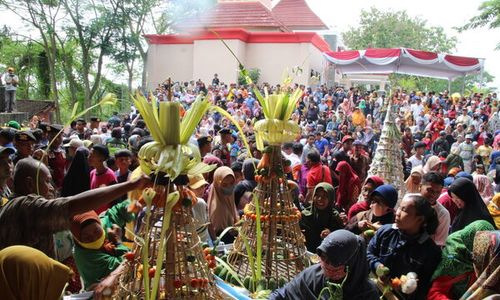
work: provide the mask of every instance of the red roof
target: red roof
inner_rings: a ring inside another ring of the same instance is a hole
[[[261,3],[254,1],[248,2],[222,2],[218,3],[211,9],[193,17],[187,18],[176,23],[174,26],[177,30],[184,31],[189,31],[210,28],[261,28],[266,30],[289,31],[284,24],[275,17],[272,12]]]
[[[292,29],[316,29],[314,30],[328,29],[324,22],[312,11],[308,5],[305,0],[281,0],[272,10],[273,14],[286,26]]]
[[[251,32],[238,28],[224,28],[222,29],[214,29],[214,31],[218,33],[216,34],[211,31],[201,31],[194,34],[181,34],[159,35],[153,34],[145,36],[149,44],[191,44],[198,40],[217,40],[221,39],[228,40],[240,40],[246,43],[310,43],[322,52],[327,52],[331,51],[327,42],[315,33],[313,32]]]

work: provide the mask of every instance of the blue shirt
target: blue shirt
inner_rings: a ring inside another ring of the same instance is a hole
[[[321,155],[324,153],[327,148],[329,144],[328,140],[324,139],[326,138],[321,138],[318,142],[318,140],[315,141],[315,145],[316,147],[319,151]]]

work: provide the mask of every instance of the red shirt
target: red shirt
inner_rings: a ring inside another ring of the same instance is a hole
[[[322,182],[326,182],[330,184],[332,184],[332,180],[330,170],[328,167],[324,166],[320,163],[319,164],[312,166],[309,171],[307,175],[307,187],[309,188],[313,188],[318,184]]]
[[[90,187],[91,189],[95,189],[100,187],[107,186],[117,183],[117,179],[115,173],[109,168],[105,168],[107,169],[105,173],[100,174],[96,174],[96,170],[95,169],[90,172]],[[110,207],[108,203],[104,205],[98,208],[100,209],[95,210],[97,214],[99,214],[104,211],[105,211]]]
[[[66,161],[65,154],[60,148],[56,150],[49,150],[48,157],[48,162],[52,177],[54,181],[56,189],[60,190],[62,187],[65,174]]]

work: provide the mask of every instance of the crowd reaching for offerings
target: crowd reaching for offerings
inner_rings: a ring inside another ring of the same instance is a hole
[[[323,86],[309,87],[295,85],[302,93],[292,117],[302,131],[294,142],[282,144],[282,158],[288,161],[284,170],[289,182],[307,250],[319,256],[319,263],[308,267],[288,283],[272,292],[269,299],[379,299],[389,286],[403,299],[479,299],[500,297],[500,109],[497,94],[472,94],[465,97],[456,93],[394,90],[389,94]],[[40,120],[36,115],[27,125],[10,120],[0,131],[0,290],[2,299],[58,299],[64,295],[93,291],[96,300],[110,295],[134,242],[133,234],[144,216],[144,205],[139,198],[143,189],[151,185],[151,178],[139,168],[138,151],[153,138],[137,108],[132,107],[128,113],[114,113],[107,121],[96,117],[74,120],[69,127]],[[230,120],[215,110],[205,114],[190,142],[197,145],[204,163],[217,166],[215,170],[202,175],[188,176],[188,187],[197,200],[191,209],[201,241],[211,246],[225,230],[240,221],[259,181],[256,169],[263,156],[262,149],[257,146],[253,125],[263,118],[263,109],[250,86],[224,85],[216,75],[209,86],[199,80],[181,83],[163,83],[146,96],[151,102],[177,101],[182,105],[181,114],[190,107],[200,93],[208,95],[212,104],[221,107],[232,116]],[[402,160],[394,162],[403,172],[404,191],[386,179],[369,173],[381,134],[389,104],[395,111],[395,123],[401,134],[400,148]],[[222,237],[222,243],[231,244],[239,232],[234,230]],[[281,87],[264,84],[255,88],[271,92]],[[333,295],[322,292],[329,286],[337,289],[341,294]]]

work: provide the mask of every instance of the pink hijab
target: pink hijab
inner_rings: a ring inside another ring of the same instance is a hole
[[[207,204],[208,204],[209,219],[212,227],[217,235],[226,228],[235,224],[239,219],[238,213],[236,207],[234,197],[234,192],[230,195],[226,195],[222,193],[221,186],[222,181],[228,176],[232,176],[234,179],[234,172],[228,167],[223,166],[216,169],[214,176],[213,184],[210,187]]]
[[[489,178],[485,175],[479,174],[475,174],[477,175],[473,175],[473,182],[481,196],[486,205],[488,205],[494,195],[493,190],[492,184]]]

